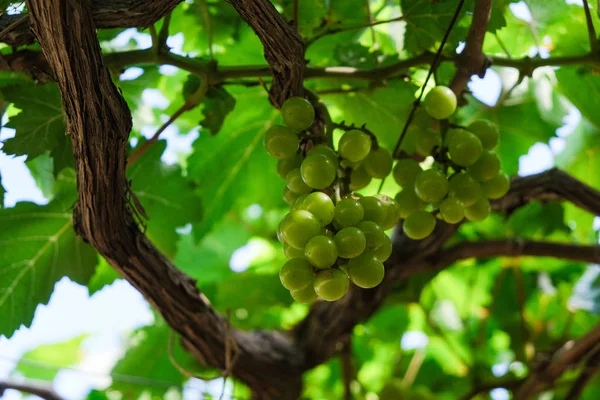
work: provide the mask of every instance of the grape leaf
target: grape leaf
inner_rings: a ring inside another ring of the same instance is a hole
[[[200,122],[201,126],[209,131],[213,135],[217,134],[222,128],[225,118],[234,110],[236,101],[234,97],[222,87],[217,88],[210,88],[206,94],[202,101],[202,113],[205,117]]]
[[[2,178],[0,174],[0,209],[4,208],[4,199],[6,191],[3,185],[2,184]]]
[[[583,116],[584,116],[597,127],[600,128],[600,115],[597,113],[600,108],[600,77],[589,69],[583,68],[563,67],[556,71],[556,75],[558,82],[557,88],[572,104],[576,106]]]
[[[108,263],[104,258],[100,258],[99,262],[97,266],[94,274],[89,281],[88,286],[88,292],[90,296],[94,294],[102,289],[106,286],[111,285],[117,279],[121,278],[121,275],[112,267]]]

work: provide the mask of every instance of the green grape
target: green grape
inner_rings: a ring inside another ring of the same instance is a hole
[[[406,235],[410,238],[414,240],[420,240],[425,238],[429,236],[433,231],[435,227],[436,221],[435,217],[430,213],[426,211],[416,211],[408,216],[404,221],[403,226],[403,230]]]
[[[415,192],[420,199],[428,203],[438,203],[447,195],[449,188],[449,183],[445,175],[436,168],[434,168],[421,172],[417,177],[415,183]]]
[[[298,194],[294,192],[293,192],[287,187],[285,187],[283,193],[283,198],[286,202],[287,204],[292,205],[294,204],[298,197]]]
[[[304,209],[303,206],[302,207],[304,200],[309,196],[306,194],[301,194],[303,195],[299,195],[291,205],[290,207],[290,211]],[[309,211],[311,210],[306,210]]]
[[[338,231],[335,236],[334,241],[338,250],[338,256],[344,258],[354,258],[361,254],[366,249],[366,236],[361,230],[355,227],[347,227]]]
[[[278,241],[283,244],[287,244],[287,242],[285,240],[282,229],[282,221],[279,222],[276,233]]]
[[[415,182],[417,175],[422,172],[422,168],[416,160],[412,159],[402,159],[397,162],[393,170],[393,176],[396,183],[402,187],[407,187],[411,185]]]
[[[363,164],[369,175],[375,178],[382,179],[389,175],[392,169],[393,161],[391,153],[387,149],[380,147],[377,149],[372,149],[364,161]]]
[[[449,88],[445,86],[437,86],[429,91],[424,101],[424,108],[430,116],[436,119],[446,119],[452,115],[455,111],[457,106],[457,99],[453,91]]]
[[[400,208],[397,202],[393,199],[385,195],[380,194],[375,196],[376,198],[380,200],[383,206],[385,213],[385,217],[380,224],[383,229],[386,230],[393,228],[398,222],[400,218]]]
[[[287,174],[286,179],[286,185],[289,190],[295,193],[300,194],[307,194],[311,192],[312,188],[305,183],[302,177],[300,167],[292,170]]]
[[[495,148],[497,146],[499,139],[499,133],[498,126],[494,123],[490,121],[486,120],[476,120],[469,125],[467,129],[477,136],[480,140],[484,149],[490,150]]]
[[[436,130],[432,129],[425,129],[427,130],[420,131],[415,143],[417,152],[423,156],[427,156],[432,155],[434,149],[442,147],[442,138],[440,132]]]
[[[302,157],[297,153],[293,158],[287,159],[282,159],[278,160],[277,165],[277,170],[279,175],[282,179],[286,179],[287,174],[292,170],[296,168],[300,168],[302,161]]]
[[[413,120],[412,118],[411,126],[418,128],[419,130],[423,130],[427,129],[432,128],[434,120],[432,118],[427,112],[424,108],[418,108],[414,115]]]
[[[309,101],[301,97],[289,97],[283,104],[281,108],[281,114],[286,125],[290,128],[296,131],[302,131],[308,129],[313,123],[315,116],[315,112],[313,107]]]
[[[315,291],[320,298],[327,301],[335,301],[341,299],[347,292],[349,288],[349,279],[346,274],[338,269],[332,269],[323,270],[318,272],[313,283]]]
[[[283,245],[283,250],[285,255],[288,259],[305,257],[304,250],[300,249],[297,249],[284,242]]]
[[[415,193],[414,188],[408,187],[397,194],[395,198],[398,208],[400,218],[405,218],[414,212],[418,210],[423,210],[426,208],[427,204],[420,199]]]
[[[300,167],[302,178],[307,185],[315,189],[322,189],[327,187],[332,184],[336,177],[336,168],[333,162],[325,156],[321,155],[313,155],[305,158]]]
[[[356,285],[362,288],[373,288],[380,284],[383,280],[385,271],[382,262],[378,259],[374,253],[369,252],[365,252],[348,262],[348,274],[351,281]]]
[[[498,199],[504,196],[508,191],[510,187],[510,181],[508,176],[504,172],[500,171],[496,176],[482,184],[484,193],[487,198],[492,199]]]
[[[455,224],[461,221],[464,217],[464,205],[455,197],[448,197],[442,201],[439,207],[440,213],[443,219],[448,223]]]
[[[472,178],[469,173],[457,173],[449,179],[449,188],[450,194],[458,199],[466,206],[470,206],[476,202],[482,195],[482,189],[480,184]]]
[[[300,208],[313,214],[320,222],[323,227],[331,223],[333,219],[335,207],[330,197],[322,192],[315,192],[306,196]]]
[[[337,153],[330,147],[326,145],[320,144],[315,146],[314,146],[308,151],[307,156],[318,155],[322,155],[330,159],[334,164],[337,169],[339,165],[339,159]]]
[[[371,196],[365,196],[360,198],[359,198],[358,202],[363,206],[364,211],[364,215],[363,220],[372,221],[380,225],[384,223],[386,219],[386,211],[382,202],[378,198]]]
[[[384,262],[388,260],[392,253],[392,243],[390,238],[386,235],[385,238],[386,238],[384,242],[381,246],[376,249],[372,251],[379,261]]]
[[[468,170],[473,177],[479,181],[485,181],[489,180],[493,178],[497,175],[500,170],[500,161],[498,157],[494,151],[485,151],[475,163],[468,168]]]
[[[358,162],[364,160],[371,150],[371,138],[362,131],[353,129],[343,134],[339,141],[338,148],[339,154],[344,158],[352,162]]]
[[[353,170],[355,170],[361,167],[363,163],[363,161],[362,160],[358,162],[354,162],[344,159],[343,158],[340,162],[340,166],[344,169],[348,169],[349,168]]]
[[[375,222],[369,221],[362,221],[357,224],[357,228],[362,231],[366,239],[366,248],[369,250],[373,250],[379,247],[384,244],[386,235],[382,227]]]
[[[447,141],[450,158],[455,164],[462,166],[469,166],[475,163],[479,158],[483,150],[482,144],[478,137],[473,134],[472,133],[462,129],[453,130],[453,133]]]
[[[367,186],[371,182],[372,178],[371,176],[363,166],[353,170],[350,176],[350,183],[349,188],[352,190],[359,190]]]
[[[294,290],[290,291],[292,298],[299,303],[306,304],[311,304],[317,299],[317,295],[314,289],[314,285],[309,285],[305,288],[300,290]]]
[[[264,145],[268,153],[272,156],[279,159],[289,159],[294,157],[298,151],[299,141],[297,135],[290,129],[284,126],[275,125],[268,129],[264,137]]]
[[[470,206],[465,208],[465,216],[468,220],[477,222],[478,221],[482,221],[488,217],[491,211],[491,207],[488,199],[484,197],[480,197],[474,204]]]
[[[340,228],[347,227],[355,225],[363,219],[365,213],[362,204],[358,201],[354,199],[350,198],[345,198],[339,201],[335,207],[334,216],[334,220]]]
[[[279,274],[282,285],[289,290],[298,290],[303,289],[312,283],[315,278],[315,272],[307,259],[303,258],[293,258],[286,262],[281,269]]]
[[[299,249],[303,249],[309,240],[313,237],[322,233],[322,229],[319,220],[314,215],[307,211],[301,210],[297,210],[289,213],[283,218],[281,225],[281,229],[284,240],[293,247]]]
[[[323,235],[316,236],[309,240],[305,249],[305,256],[315,268],[323,269],[328,268],[334,265],[337,259],[338,255],[337,247],[332,239]]]

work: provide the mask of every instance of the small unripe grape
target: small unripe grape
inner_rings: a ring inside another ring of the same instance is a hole
[[[363,219],[364,215],[364,208],[360,202],[351,198],[343,198],[335,207],[334,216],[334,220],[339,227],[345,227],[354,226]]]
[[[290,207],[290,211],[304,209],[302,206],[304,201],[307,197],[309,195],[305,194],[301,194],[303,195],[299,195],[291,205]]]
[[[268,129],[264,137],[264,145],[267,151],[270,155],[279,159],[287,159],[292,158],[295,156],[298,149],[299,141],[297,135],[290,129],[284,126],[274,125]]]
[[[292,170],[296,168],[300,168],[302,161],[302,157],[297,153],[295,156],[289,159],[282,159],[278,160],[277,165],[277,170],[279,175],[282,179],[286,179],[287,174]]]
[[[331,185],[335,179],[336,175],[336,168],[333,162],[325,156],[321,155],[308,156],[303,162],[300,169],[301,171],[302,178],[307,185],[315,189],[322,189]]]
[[[442,138],[440,133],[438,130],[430,129],[422,130],[417,137],[415,145],[417,152],[423,156],[427,156],[432,155],[434,149],[442,147]]]
[[[449,188],[449,182],[444,174],[436,168],[434,168],[421,172],[417,177],[415,184],[415,191],[418,197],[428,203],[438,203],[447,195]]]
[[[372,149],[368,155],[364,160],[363,165],[371,177],[382,179],[389,175],[392,169],[393,161],[391,153],[385,148],[380,147],[377,149]]]
[[[303,249],[311,238],[320,234],[321,234],[322,230],[319,220],[314,215],[307,211],[301,210],[296,210],[287,214],[282,221],[281,226],[281,231],[285,241],[292,246],[298,249]]]
[[[476,202],[482,195],[482,189],[480,184],[472,178],[469,173],[456,173],[449,181],[449,190],[450,194],[460,200],[464,206],[470,206]]]
[[[283,193],[283,198],[286,203],[290,205],[294,204],[297,199],[299,195],[297,193],[293,192],[287,187],[285,187]]]
[[[312,265],[320,269],[328,268],[334,265],[337,259],[338,255],[337,247],[332,239],[324,235],[319,235],[310,239],[305,248],[305,255]]]
[[[297,249],[284,242],[283,244],[283,248],[284,254],[288,259],[305,257],[304,250],[300,249]]]
[[[359,198],[359,202],[363,207],[364,211],[364,215],[363,220],[370,221],[377,223],[378,225],[382,225],[385,221],[386,217],[386,211],[382,202],[378,198],[371,196],[366,196]]]
[[[483,183],[482,185],[485,196],[490,199],[498,199],[504,196],[508,191],[510,187],[510,179],[504,172],[500,171],[495,177]]]
[[[455,224],[461,221],[464,217],[464,205],[455,197],[448,197],[442,201],[439,207],[440,212],[443,219],[448,223]]]
[[[324,193],[320,192],[315,192],[306,196],[301,205],[300,208],[313,214],[320,222],[323,227],[331,223],[333,219],[335,207],[330,197]]]
[[[395,199],[398,205],[399,214],[401,218],[405,218],[414,212],[418,210],[423,210],[426,208],[427,204],[420,199],[416,194],[413,188],[407,187],[409,188],[404,189],[396,195]]]
[[[345,273],[337,269],[332,268],[325,270],[319,271],[316,276],[314,282],[314,289],[318,296],[324,300],[329,301],[335,301],[340,299],[347,293],[349,286],[349,278]]]
[[[385,271],[382,263],[372,252],[364,252],[364,253],[348,262],[348,274],[351,281],[356,285],[362,288],[372,288],[380,284],[383,280]]]
[[[302,131],[308,129],[313,123],[315,116],[315,112],[313,107],[308,100],[301,97],[289,97],[283,104],[281,108],[281,114],[286,125],[290,128],[296,131]]]
[[[362,131],[353,129],[343,134],[339,141],[338,148],[339,154],[344,158],[353,162],[358,162],[364,160],[371,150],[371,138]]]
[[[418,174],[422,172],[422,168],[416,160],[412,159],[402,159],[397,162],[393,170],[393,176],[397,184],[404,188],[413,185],[415,181]]]
[[[357,228],[361,230],[365,236],[366,240],[366,248],[369,250],[373,250],[384,244],[385,240],[385,233],[382,227],[375,222],[369,221],[362,221],[357,224]]]
[[[374,196],[379,199],[383,205],[383,208],[385,212],[385,217],[380,224],[383,229],[386,230],[393,228],[398,222],[400,218],[400,208],[395,200],[385,195],[379,195]]]
[[[359,190],[367,186],[371,182],[372,178],[371,176],[363,166],[353,170],[350,176],[350,183],[349,188],[352,190]]]
[[[467,129],[477,136],[480,140],[482,144],[484,149],[490,150],[495,148],[497,146],[499,139],[499,131],[498,126],[494,123],[490,121],[486,120],[476,120],[469,125]]]
[[[294,290],[290,291],[292,298],[299,303],[306,304],[311,304],[317,299],[317,295],[314,289],[314,285],[309,285],[305,288],[300,290]]]
[[[286,185],[289,190],[295,193],[300,194],[307,194],[311,192],[312,188],[306,184],[302,178],[300,167],[292,170],[287,174],[286,179]]]
[[[470,206],[465,208],[465,216],[468,220],[473,221],[482,221],[488,217],[491,211],[490,203],[488,199],[484,197],[480,197],[474,204]]]
[[[366,249],[366,238],[364,233],[359,229],[355,227],[347,227],[338,231],[335,236],[334,241],[338,250],[338,256],[344,258],[354,258],[361,254]]]
[[[284,287],[289,290],[299,290],[304,288],[312,283],[315,277],[314,271],[308,260],[304,258],[294,258],[289,260],[284,264],[279,273],[281,282]]]
[[[483,152],[479,159],[472,165],[468,169],[471,175],[476,179],[481,182],[489,180],[496,176],[500,170],[500,161],[498,157],[494,151],[487,151]]]
[[[314,146],[308,151],[307,156],[322,155],[330,159],[334,164],[336,168],[339,166],[339,159],[337,153],[332,148],[328,146],[323,144],[318,145]]]
[[[436,119],[446,119],[452,115],[455,111],[457,106],[457,100],[456,96],[452,90],[445,86],[437,86],[429,91],[424,101],[424,107],[429,115]]]
[[[462,129],[458,129],[450,131],[453,133],[447,141],[450,158],[453,162],[461,166],[469,166],[475,163],[479,158],[483,150],[482,144],[478,137],[473,134],[472,133]]]
[[[376,249],[372,251],[379,261],[384,262],[388,260],[392,253],[392,243],[390,238],[386,235],[385,237],[386,239],[382,245]]]
[[[435,227],[436,221],[435,217],[430,213],[426,211],[416,211],[408,216],[404,221],[403,226],[403,230],[406,235],[410,238],[414,240],[420,240],[425,238],[429,236],[433,231]]]

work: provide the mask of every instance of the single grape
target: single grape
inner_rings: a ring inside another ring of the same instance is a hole
[[[390,238],[386,235],[385,238],[386,238],[384,242],[381,246],[376,249],[372,251],[379,261],[384,262],[389,259],[392,253],[392,243]]]
[[[386,217],[386,211],[382,202],[378,198],[371,196],[365,196],[360,198],[359,198],[358,202],[363,206],[364,211],[364,215],[363,220],[370,221],[377,223],[378,225],[382,225],[385,221]]]
[[[320,298],[327,301],[335,301],[340,299],[347,293],[349,286],[349,279],[346,274],[338,269],[330,268],[332,269],[323,270],[318,272],[313,283],[315,291]]]
[[[406,235],[410,238],[414,240],[420,240],[425,238],[429,236],[433,231],[435,227],[436,221],[435,217],[430,213],[426,211],[416,211],[408,216],[404,221],[403,226],[403,230]]]
[[[468,173],[457,173],[449,179],[449,190],[450,194],[460,200],[464,206],[470,206],[476,202],[482,195],[482,189],[480,184]]]
[[[359,190],[367,186],[371,182],[372,178],[371,176],[363,166],[353,170],[350,176],[350,183],[349,188],[352,190]]]
[[[348,274],[351,281],[356,285],[362,288],[372,288],[380,284],[384,277],[384,267],[381,261],[371,252],[365,252],[348,262]]]
[[[339,154],[344,158],[353,162],[358,162],[364,160],[371,150],[371,138],[362,131],[354,129],[343,134],[339,141],[338,148]]]
[[[335,207],[330,197],[322,192],[315,192],[306,196],[301,205],[300,208],[313,214],[320,222],[323,227],[331,223],[333,219]]]
[[[279,222],[276,233],[278,241],[283,244],[287,244],[287,242],[285,240],[282,229],[282,221]]]
[[[380,147],[377,149],[372,149],[368,155],[364,160],[363,165],[371,177],[382,179],[389,175],[392,169],[393,161],[391,153],[385,148]]]
[[[305,249],[305,255],[312,265],[320,269],[328,268],[334,265],[337,259],[338,255],[337,247],[332,239],[324,235],[316,236],[309,240]]]
[[[462,129],[453,130],[454,134],[448,139],[448,149],[451,161],[461,166],[469,166],[475,163],[479,158],[483,150],[482,144],[478,137],[473,134],[472,133]]]
[[[339,165],[339,159],[337,153],[332,148],[328,146],[323,144],[318,145],[314,146],[308,151],[307,156],[322,155],[330,159],[334,164],[337,169]]]
[[[334,216],[334,220],[339,227],[347,227],[355,225],[363,219],[364,215],[364,209],[361,203],[355,199],[349,198],[345,198],[339,201],[335,207]]]
[[[449,88],[445,86],[437,86],[429,91],[424,101],[424,108],[430,116],[436,119],[446,119],[452,115],[455,111],[457,106],[457,99],[453,91]]]
[[[510,187],[510,181],[508,176],[504,172],[500,171],[496,176],[482,184],[484,194],[487,198],[492,199],[498,199],[504,196],[508,191]]]
[[[427,129],[419,132],[419,134],[416,139],[416,144],[415,142],[417,152],[423,156],[427,156],[432,155],[434,148],[440,148],[442,144],[442,138],[440,132],[437,130],[431,129]]]
[[[415,192],[420,199],[428,203],[438,203],[447,195],[449,188],[449,183],[445,175],[441,171],[436,168],[433,168],[422,172],[417,177],[415,183]]]
[[[494,151],[487,151],[483,152],[479,159],[472,165],[468,169],[471,175],[476,179],[481,182],[489,180],[496,176],[500,170],[500,161],[498,157]]]
[[[333,162],[325,156],[321,155],[316,155],[305,158],[300,167],[302,178],[307,185],[315,189],[322,189],[327,187],[332,184],[336,176],[336,168]]]
[[[443,219],[448,223],[455,224],[461,221],[464,217],[464,205],[455,197],[448,197],[442,201],[439,207],[440,212]]]
[[[297,135],[290,129],[284,126],[274,125],[268,129],[264,137],[264,145],[268,153],[272,156],[279,159],[289,159],[294,157],[297,153],[299,142]]]
[[[393,177],[397,184],[404,188],[414,184],[415,181],[418,174],[422,172],[422,168],[416,160],[412,159],[402,159],[397,162],[393,170]]]
[[[482,144],[484,149],[490,150],[495,148],[497,146],[499,139],[499,133],[498,126],[494,123],[490,121],[486,120],[476,120],[469,125],[467,129],[474,134],[479,138]]]
[[[303,289],[312,283],[315,277],[314,271],[308,260],[304,258],[293,258],[286,262],[281,269],[279,274],[282,285],[289,290],[298,290]]]
[[[292,170],[287,174],[286,179],[286,185],[289,190],[295,193],[300,194],[307,194],[311,192],[312,188],[305,183],[302,177],[300,167]]]
[[[301,210],[297,210],[289,213],[283,218],[281,225],[281,229],[284,240],[293,247],[299,249],[303,249],[309,240],[313,237],[322,233],[322,229],[319,220],[314,215],[307,211]]]
[[[284,242],[283,245],[283,250],[285,255],[288,259],[305,257],[304,250],[300,249],[297,249]]]
[[[314,285],[309,285],[305,288],[300,290],[294,290],[290,291],[292,298],[296,301],[303,304],[311,304],[317,299],[317,295],[314,289]]]
[[[283,193],[283,198],[286,203],[290,205],[293,205],[297,199],[298,198],[298,194],[294,192],[293,192],[287,187],[285,187]]]
[[[302,205],[304,201],[307,197],[309,195],[305,194],[301,194],[303,195],[299,195],[291,205],[290,207],[290,211],[298,210],[303,209]],[[309,211],[311,210],[306,210]]]
[[[301,97],[289,97],[283,104],[281,108],[281,114],[286,125],[290,128],[296,131],[302,131],[308,129],[313,123],[315,116],[315,112],[313,107],[309,101]]]
[[[398,207],[400,218],[405,218],[414,212],[418,210],[423,210],[426,208],[427,204],[420,199],[415,193],[414,188],[409,187],[404,189],[396,195],[395,199],[398,205]]]
[[[361,254],[366,249],[366,236],[361,230],[355,227],[347,227],[338,231],[335,236],[334,241],[338,250],[338,256],[344,258],[354,258]]]
[[[277,165],[277,170],[279,175],[282,179],[286,179],[287,174],[292,170],[296,168],[300,168],[302,161],[302,157],[297,153],[293,158],[287,159],[282,159],[278,160]]]
[[[384,244],[385,240],[385,233],[382,227],[375,222],[369,221],[362,221],[357,224],[357,228],[361,230],[364,234],[366,239],[366,248],[369,250],[374,250]]]
[[[380,194],[375,196],[376,198],[380,200],[383,205],[383,208],[385,212],[385,217],[380,224],[383,229],[386,230],[393,228],[398,222],[400,218],[400,208],[397,202],[393,199],[385,195]]]
[[[465,216],[468,220],[473,221],[482,221],[488,217],[491,211],[490,203],[488,199],[484,197],[480,197],[474,204],[470,206],[465,208]]]

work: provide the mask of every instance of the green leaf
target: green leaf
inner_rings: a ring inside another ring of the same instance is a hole
[[[227,116],[234,110],[236,101],[234,97],[222,87],[216,88],[218,89],[210,88],[208,91],[202,101],[202,113],[205,117],[200,122],[200,124],[203,128],[208,130],[213,135],[217,134],[221,129]]]
[[[2,178],[0,174],[0,209],[4,208],[4,199],[6,191],[2,184]]]
[[[565,218],[563,205],[559,203],[542,204],[535,202],[519,209],[510,215],[507,226],[511,233],[523,237],[547,236],[555,231],[569,232],[570,231],[564,221]]]
[[[600,128],[600,116],[597,111],[600,107],[600,77],[587,68],[563,67],[556,71],[556,75],[558,82],[557,88],[572,104],[576,106],[583,116],[597,127]]]
[[[111,285],[116,280],[121,278],[121,275],[112,267],[108,263],[104,258],[100,257],[100,260],[93,275],[89,281],[88,285],[88,292],[90,296],[91,296],[102,289],[106,286]]]
[[[83,359],[84,354],[81,350],[81,344],[88,335],[82,335],[72,339],[58,343],[41,345],[23,355],[14,370],[20,373],[26,378],[44,381],[53,381],[60,369],[71,367]]]

